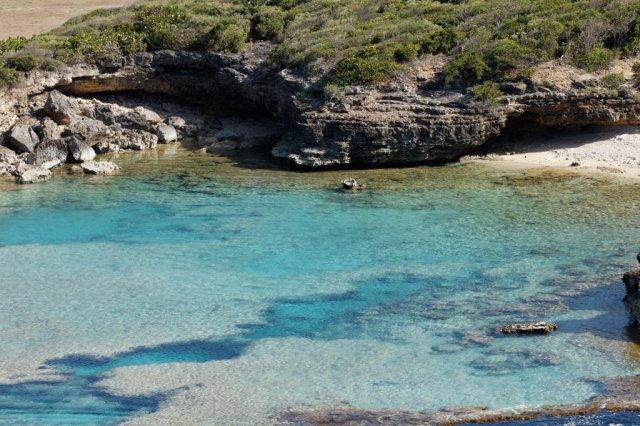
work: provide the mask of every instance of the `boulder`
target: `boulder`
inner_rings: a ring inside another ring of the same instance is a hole
[[[69,151],[66,141],[59,139],[54,140],[47,140],[40,143],[36,148],[35,154],[31,155],[29,159],[30,164],[49,169],[58,165],[65,163],[67,159]]]
[[[17,162],[18,161],[18,157],[16,153],[12,150],[6,147],[2,146],[0,146],[0,164],[12,164]]]
[[[156,124],[162,122],[162,118],[156,113],[155,112],[150,110],[143,107],[137,107],[133,109],[135,110],[134,111],[142,116],[147,121],[153,124]]]
[[[49,94],[48,98],[44,106],[44,112],[59,125],[65,125],[70,123],[75,116],[79,115],[80,110],[78,102],[71,98],[64,95],[57,90],[53,90]]]
[[[158,137],[155,135],[145,131],[129,129],[124,129],[118,136],[119,141],[118,145],[124,149],[141,150],[145,150],[156,147],[158,142]]]
[[[165,123],[179,130],[180,130],[184,129],[187,125],[186,120],[181,117],[177,116],[170,116],[172,117],[168,117],[165,121]]]
[[[141,114],[135,111],[131,111],[120,115],[116,117],[116,122],[126,129],[142,130],[151,131],[154,124],[148,120]]]
[[[106,104],[98,104],[95,108],[95,118],[101,121],[107,125],[112,125],[116,123],[116,114],[112,105]]]
[[[12,164],[6,163],[0,163],[0,176],[10,176],[15,174],[16,167]]]
[[[71,157],[76,162],[84,162],[94,160],[96,153],[93,148],[79,138],[74,136],[68,138],[68,144]]]
[[[38,166],[30,165],[21,162],[16,171],[18,178],[18,182],[22,184],[36,183],[45,181],[51,178],[52,174],[50,170],[46,168]]]
[[[78,136],[85,141],[88,145],[93,145],[99,142],[112,137],[112,133],[109,128],[101,121],[89,118],[82,117],[69,124],[63,133],[64,136]]]
[[[160,124],[155,127],[155,132],[158,138],[158,142],[164,144],[178,140],[177,130],[173,126],[166,124]]]
[[[37,144],[40,142],[40,139],[32,127],[30,127],[20,124],[16,124],[9,133],[8,142],[19,151],[33,153]]]
[[[44,117],[38,127],[37,132],[42,141],[59,139],[61,137],[63,129],[59,126],[49,117]]]
[[[117,152],[120,150],[120,146],[118,144],[110,142],[105,140],[98,143],[93,146],[93,148],[97,154],[104,154],[110,152]]]
[[[85,174],[113,174],[117,172],[119,168],[115,163],[103,161],[102,162],[92,161],[87,161],[80,164]]]
[[[553,331],[557,330],[558,327],[557,324],[544,322],[535,322],[537,323],[514,324],[502,327],[500,331],[505,334],[511,334],[515,333],[522,334],[546,334]]]

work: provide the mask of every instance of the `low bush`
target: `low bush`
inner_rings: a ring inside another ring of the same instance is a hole
[[[338,62],[329,75],[329,81],[334,84],[341,85],[370,85],[382,82],[387,79],[395,68],[389,61],[382,60],[376,57],[364,58],[356,56],[350,56]]]
[[[283,12],[275,8],[266,8],[256,13],[252,18],[251,23],[252,27],[251,32],[253,38],[259,40],[276,40],[281,37],[285,24],[285,17]]]
[[[10,57],[7,59],[6,64],[7,67],[20,71],[26,72],[31,71],[37,68],[39,64],[39,59],[35,54],[31,53],[27,53]]]
[[[210,31],[208,47],[216,51],[231,53],[239,52],[243,48],[248,36],[249,29],[247,24],[239,21],[223,21],[214,26],[214,28]]]
[[[633,74],[636,84],[640,84],[640,62],[636,62],[633,66],[632,68]]]
[[[418,47],[414,44],[407,44],[397,48],[394,52],[394,58],[396,62],[401,63],[405,63],[410,62],[416,59],[418,52]]]
[[[500,98],[502,94],[498,87],[495,83],[489,82],[487,81],[480,85],[473,86],[470,91],[475,100],[479,101],[485,104],[492,106],[498,106]]]
[[[573,64],[590,72],[607,68],[611,63],[615,57],[614,52],[600,45],[590,49],[583,53],[575,54],[572,59]]]
[[[5,86],[5,85],[17,83],[19,80],[19,72],[14,69],[6,67],[0,64],[0,86]]]
[[[609,73],[605,75],[601,78],[601,82],[603,86],[609,89],[618,89],[623,83],[625,79],[623,73],[618,72],[616,73]]]

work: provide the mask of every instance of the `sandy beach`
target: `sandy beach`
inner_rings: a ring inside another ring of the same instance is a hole
[[[48,31],[61,25],[72,17],[86,13],[99,8],[111,8],[135,4],[139,0],[18,0],[2,0],[0,4],[0,39],[4,39],[9,37],[24,36],[28,37]]]
[[[530,136],[522,138],[506,138],[493,146],[489,144],[486,150],[486,155],[472,155],[461,158],[462,163],[471,161],[487,164],[511,165],[515,167],[538,166],[545,166],[569,168],[576,171],[597,172],[633,178],[640,178],[640,128],[632,126],[621,126],[619,127],[597,128],[554,136],[544,135]]]

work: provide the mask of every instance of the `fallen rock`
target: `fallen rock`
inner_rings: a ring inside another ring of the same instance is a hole
[[[111,138],[112,133],[107,125],[98,120],[84,117],[76,120],[69,124],[63,133],[64,136],[78,136],[84,140],[86,144],[93,145],[103,140]]]
[[[158,138],[158,142],[164,144],[178,140],[177,130],[172,126],[167,124],[160,124],[156,126],[155,131]]]
[[[67,159],[69,151],[67,144],[64,140],[57,139],[55,140],[46,140],[40,143],[36,148],[35,154],[31,155],[29,163],[38,166],[49,169],[58,165],[65,163]]]
[[[155,135],[145,131],[130,129],[124,129],[119,136],[119,146],[124,149],[141,150],[147,150],[156,147],[158,142],[158,137]]]
[[[537,323],[514,324],[502,327],[500,331],[505,334],[511,334],[515,333],[522,334],[546,334],[553,331],[557,330],[558,328],[557,324],[553,323],[541,322],[535,322]]]
[[[61,137],[63,129],[59,126],[49,117],[45,117],[41,122],[38,127],[37,132],[42,141],[58,139]]]
[[[187,125],[186,120],[185,121],[182,117],[176,116],[170,116],[172,117],[168,117],[165,121],[165,123],[179,130],[181,130]]]
[[[116,123],[116,114],[112,105],[106,104],[100,104],[95,107],[95,118],[101,121],[107,125],[112,125]]]
[[[0,163],[11,164],[15,163],[18,161],[18,157],[16,153],[12,150],[6,147],[2,146],[0,146]]]
[[[4,163],[0,163],[0,176],[10,176],[15,174],[16,168],[13,164]]]
[[[126,129],[143,130],[148,131],[152,129],[153,124],[148,120],[141,114],[135,111],[131,111],[120,115],[116,117],[116,122]]]
[[[144,117],[146,121],[155,124],[162,122],[162,118],[156,113],[155,112],[150,110],[143,107],[135,107],[134,111]]]
[[[42,182],[47,180],[51,178],[52,174],[50,170],[46,168],[38,166],[30,165],[21,162],[16,171],[18,178],[18,182],[21,184],[26,184]]]
[[[100,162],[94,161],[87,161],[80,164],[85,174],[113,174],[117,172],[119,168],[115,163],[111,162],[104,161]]]
[[[84,162],[93,160],[96,156],[96,152],[86,143],[79,138],[74,136],[68,137],[68,143],[70,154],[74,161],[79,162]]]
[[[49,92],[49,96],[44,106],[44,112],[59,125],[65,125],[70,123],[73,118],[79,114],[79,106],[78,102],[71,98],[64,95],[56,90]]]
[[[8,140],[10,144],[20,151],[25,152],[34,153],[36,145],[40,142],[40,139],[34,130],[30,127],[20,124],[16,124],[12,129],[9,136]]]

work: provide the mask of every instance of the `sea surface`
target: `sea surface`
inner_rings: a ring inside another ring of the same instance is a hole
[[[87,177],[61,169],[50,182],[25,187],[0,181],[0,425],[158,423],[249,424],[282,422],[284,412],[330,408],[423,410],[465,406],[513,409],[583,402],[606,391],[598,379],[640,374],[640,348],[633,340],[622,301],[621,273],[633,266],[640,246],[640,182],[545,169],[512,170],[469,164],[449,166],[304,173],[281,170],[259,157],[221,158],[172,145],[153,152],[114,156],[123,169],[120,176]],[[560,330],[547,336],[502,336],[495,329],[506,324],[541,320],[557,322]],[[362,192],[342,192],[339,181],[352,176],[368,185]],[[586,420],[553,420],[559,424],[609,424],[604,413]],[[636,413],[621,413],[626,418],[638,420]]]

